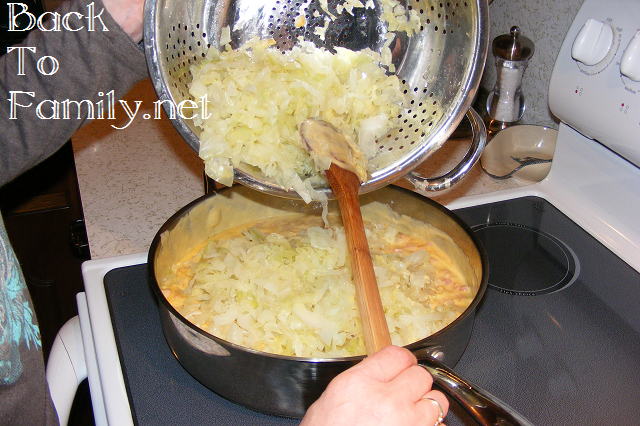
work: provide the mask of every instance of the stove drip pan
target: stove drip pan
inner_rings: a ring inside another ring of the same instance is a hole
[[[517,223],[509,223],[495,222],[477,226],[472,228],[486,250],[489,261],[489,287],[502,292],[513,295],[532,296],[554,292],[565,288],[576,280],[579,274],[579,262],[574,252],[563,242],[557,238],[538,229]]]

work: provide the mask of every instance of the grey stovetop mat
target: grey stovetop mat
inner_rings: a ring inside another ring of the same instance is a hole
[[[243,407],[224,399],[202,385],[184,370],[173,355],[164,338],[160,323],[157,303],[148,285],[147,264],[116,269],[109,272],[104,279],[127,391],[136,424],[142,426],[169,425],[173,426],[188,425],[244,426],[297,425],[300,421],[263,414]]]

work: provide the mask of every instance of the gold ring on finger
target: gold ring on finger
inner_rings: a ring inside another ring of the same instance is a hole
[[[438,426],[443,422],[444,418],[444,413],[442,408],[439,402],[436,400],[432,398],[426,397],[424,397],[420,399],[426,400],[432,403],[437,407],[438,413],[438,417],[434,426]]]

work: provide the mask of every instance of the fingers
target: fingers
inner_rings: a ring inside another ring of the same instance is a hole
[[[393,392],[402,398],[413,402],[417,401],[430,391],[433,383],[433,378],[426,370],[418,365],[415,356],[407,349],[395,346],[389,346],[366,358],[353,369],[359,369],[373,379],[388,384],[393,387]],[[443,394],[441,398],[448,404]]]
[[[426,413],[426,425],[432,425],[436,426],[441,424],[445,416],[447,415],[449,407],[449,403],[446,397],[441,392],[432,390],[426,393],[416,404],[416,406],[420,412]]]
[[[413,365],[402,372],[389,384],[394,386],[394,391],[397,395],[410,401],[415,401],[415,405],[419,413],[426,413],[426,425],[440,425],[448,412],[449,406],[449,401],[443,393],[432,389],[433,382],[433,378],[426,369],[418,365]]]
[[[418,425],[435,426],[441,424],[449,409],[449,404],[442,392],[431,390],[433,380],[430,374],[422,367],[418,366],[415,356],[409,351],[403,348],[392,346],[382,350],[342,373],[333,380],[319,399],[311,406],[302,422],[304,426],[329,425],[353,425],[357,424],[368,425],[396,426]]]
[[[353,368],[364,371],[374,379],[383,382],[388,382],[396,378],[397,376],[408,368],[418,364],[415,356],[407,349],[396,346],[389,346],[366,358]]]
[[[422,367],[416,365],[408,368],[399,374],[391,383],[394,388],[394,392],[403,398],[413,402],[417,401],[432,389],[433,377]]]

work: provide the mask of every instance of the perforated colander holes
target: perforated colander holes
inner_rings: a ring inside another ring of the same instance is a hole
[[[276,2],[276,6],[272,7],[268,25],[270,37],[276,42],[275,47],[283,51],[287,51],[297,44],[299,37],[312,42],[318,47],[323,47],[329,49],[333,46],[344,46],[344,39],[347,35],[341,31],[351,22],[351,16],[345,11],[331,22],[331,26],[326,29],[324,40],[315,32],[315,28],[321,28],[325,26],[325,13],[317,0],[312,0],[307,5],[299,1]],[[337,2],[331,1],[327,4],[331,12]],[[334,17],[337,13],[333,9]]]
[[[432,27],[434,32],[440,32],[443,34],[452,33],[461,26],[460,22],[453,24],[449,22],[451,18],[459,16],[455,9],[468,7],[468,2],[441,2],[429,5],[423,0],[415,0],[415,6],[410,0],[407,5],[407,9],[417,11],[421,16],[421,22]],[[424,31],[424,24],[419,31]]]
[[[323,41],[313,30],[317,27],[324,27],[325,23],[324,17],[326,13],[320,6],[317,0],[311,0],[306,6],[299,1],[276,1],[276,6],[272,7],[271,15],[269,19],[269,34],[276,42],[276,47],[284,51],[289,50],[297,43],[297,39],[301,36],[305,39],[313,41],[316,46],[331,49],[332,46],[345,46],[345,39],[349,36],[343,31],[350,25],[352,18],[351,14],[344,9],[340,15],[335,7],[342,2],[329,0],[327,4],[328,10],[336,17],[326,29]],[[432,27],[433,31],[445,34],[454,32],[453,25],[446,26],[449,18],[457,16],[454,8],[469,6],[467,2],[441,2],[434,5],[429,5],[423,0],[415,0],[415,6],[410,0],[407,5],[408,10],[415,10],[421,15],[421,21]],[[297,25],[298,21],[303,15],[304,19]],[[420,31],[424,31],[425,27],[421,25]],[[454,26],[460,28],[460,22]]]
[[[413,99],[405,107],[402,113],[398,116],[401,126],[392,130],[386,135],[380,138],[377,142],[379,150],[388,152],[397,151],[404,151],[408,149],[412,149],[416,144],[420,144],[429,133],[439,117],[438,110],[438,102],[434,93],[425,88],[415,88],[411,91],[422,93],[423,99]],[[407,84],[404,80],[402,84]],[[408,88],[405,93],[409,92]]]
[[[309,37],[309,33],[305,33],[306,25],[295,25],[300,16],[305,16],[305,24],[309,19],[309,7],[302,7],[302,2],[298,1],[276,1],[269,18],[268,28],[270,37],[276,42],[275,47],[283,51],[290,50],[297,42],[299,36]]]
[[[179,23],[173,26],[167,35],[169,40],[165,45],[166,51],[165,60],[167,63],[167,71],[169,78],[169,85],[172,89],[176,89],[181,97],[173,96],[179,101],[190,98],[189,92],[189,88],[192,78],[190,66],[206,57],[206,51],[212,46],[207,41],[207,33],[200,30],[200,24],[196,24],[194,28],[190,28],[185,24]],[[195,39],[195,43],[190,42]]]

